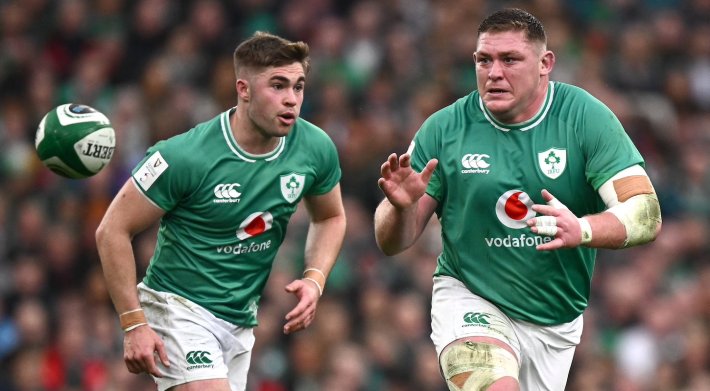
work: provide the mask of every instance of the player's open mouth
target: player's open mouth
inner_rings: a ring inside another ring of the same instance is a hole
[[[290,125],[294,123],[296,119],[296,115],[293,113],[283,113],[278,115],[278,117],[282,123],[286,125]]]
[[[489,89],[486,91],[490,94],[497,95],[506,93],[509,91],[502,89],[498,89],[492,88],[494,89]]]

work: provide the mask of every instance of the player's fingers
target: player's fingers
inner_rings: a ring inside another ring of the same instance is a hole
[[[386,181],[386,179],[384,178],[379,178],[377,183],[379,188],[383,190],[384,190],[384,185]]]
[[[157,367],[155,359],[155,356],[152,354],[145,358],[145,362],[146,372],[156,377],[162,377],[162,374]]]
[[[566,208],[564,204],[561,203],[558,199],[554,198],[547,202],[548,205],[551,206],[556,209],[564,209]]]
[[[547,243],[546,243],[536,246],[537,251],[547,251],[556,250],[564,247],[564,243],[563,239],[557,238]]]
[[[399,166],[402,167],[409,167],[411,162],[411,155],[407,153],[405,153],[399,157]]]
[[[536,212],[540,214],[552,216],[559,216],[560,214],[561,209],[559,209],[549,205],[536,204],[532,206],[532,209]]]
[[[291,311],[286,314],[285,318],[288,322],[300,316],[311,308],[315,305],[313,300],[309,297],[305,295],[301,295],[297,304]]]
[[[163,343],[164,342],[160,341],[156,344],[156,351],[161,362],[164,366],[169,367],[170,365],[169,359]]]
[[[309,313],[301,313],[287,322],[284,327],[284,333],[288,334],[302,329],[306,327],[310,324],[309,317]]]
[[[544,200],[547,202],[555,198],[548,190],[544,189],[542,189],[541,192],[541,194]]]
[[[541,192],[543,198],[549,206],[551,206],[556,209],[566,209],[568,208],[548,191],[544,188]]]
[[[535,218],[535,230],[534,230],[537,234],[549,236],[555,236],[558,231],[557,222],[557,218],[553,216],[540,216]]]
[[[422,179],[424,182],[428,183],[432,176],[435,169],[438,164],[438,160],[436,159],[431,159],[424,168],[421,173]]]
[[[294,280],[284,287],[284,290],[289,293],[293,293],[301,287],[300,280]]]
[[[388,179],[391,177],[392,170],[391,169],[391,165],[389,161],[385,161],[381,166],[381,175],[383,178]]]
[[[306,303],[306,300],[301,300],[290,312],[286,314],[285,318],[288,322],[289,321],[296,319],[303,316],[303,314],[307,312],[311,306],[313,304],[311,303]]]
[[[124,359],[125,364],[129,372],[136,374],[142,372],[142,368],[136,363],[132,360],[126,359]]]
[[[397,170],[399,167],[399,161],[397,155],[398,154],[393,153],[391,154],[390,154],[388,158],[388,162],[390,166],[390,169],[393,171]]]

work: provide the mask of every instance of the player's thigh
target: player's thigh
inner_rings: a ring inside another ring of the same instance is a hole
[[[232,391],[229,382],[225,379],[208,379],[204,380],[200,380],[182,384],[169,388],[168,391]]]
[[[227,363],[229,376],[229,383],[231,386],[232,391],[245,391],[251,359],[251,351],[248,351],[231,357]]]
[[[580,341],[583,327],[583,317],[579,316],[578,318],[568,323],[551,326],[540,326],[520,321],[516,321],[514,326],[522,346],[522,365],[520,373],[521,386],[525,389],[560,391],[564,390],[573,359],[575,350]]]
[[[439,357],[446,346],[457,340],[469,337],[484,337],[497,340],[511,348],[512,352],[516,357],[520,357],[520,344],[514,331],[512,321],[494,305],[488,301],[472,293],[458,280],[448,277],[435,277],[433,290],[431,312],[431,322],[432,330],[431,337]]]
[[[472,336],[456,340],[444,348],[440,357],[441,370],[448,386],[451,391],[517,391],[521,388],[518,379],[520,368],[519,362],[511,347],[500,340],[495,338],[479,336]]]
[[[159,361],[156,363],[163,377],[153,377],[160,391],[171,389],[178,386],[192,387],[189,383],[198,383],[202,381],[220,379],[229,389],[228,374],[228,368],[222,346],[221,328],[214,324],[214,319],[209,319],[211,315],[194,304],[173,294],[155,291],[139,283],[139,297],[147,319],[150,325],[162,339],[170,363],[169,367],[164,366]]]
[[[432,301],[432,338],[438,354],[442,374],[451,390],[517,390],[520,365],[520,344],[513,328],[512,321],[493,304],[469,291],[460,281],[447,277],[436,277],[434,281],[434,291]]]

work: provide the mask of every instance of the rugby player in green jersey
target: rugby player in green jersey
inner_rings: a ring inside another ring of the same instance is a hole
[[[245,391],[260,298],[289,221],[302,199],[311,219],[305,246],[305,268],[302,279],[296,279],[284,288],[298,300],[286,317],[283,331],[288,334],[307,328],[314,319],[319,298],[342,244],[346,224],[339,183],[341,173],[336,147],[324,131],[299,117],[309,65],[308,46],[302,42],[291,42],[270,34],[258,33],[239,45],[234,52],[237,106],[204,123],[152,146],[109,207],[96,233],[97,243],[107,285],[124,331],[124,360],[131,373],[151,373],[160,390]],[[160,221],[156,247],[144,279],[138,285],[131,238]]]
[[[435,212],[441,224],[443,248],[437,260],[432,299],[432,336],[442,372],[450,390],[563,390],[582,329],[582,314],[587,306],[597,248],[622,248],[652,242],[660,231],[661,217],[657,196],[644,168],[644,161],[614,114],[601,102],[579,87],[549,80],[556,58],[547,48],[543,25],[533,16],[520,9],[504,9],[489,16],[479,25],[476,51],[473,55],[477,77],[477,90],[432,115],[423,123],[405,155],[391,154],[381,168],[379,185],[386,197],[376,209],[374,222],[378,246],[388,255],[399,253],[414,244]]]

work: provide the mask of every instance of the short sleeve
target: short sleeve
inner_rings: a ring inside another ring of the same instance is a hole
[[[341,171],[337,149],[332,141],[325,132],[318,130],[319,139],[317,144],[317,148],[314,152],[316,168],[316,177],[313,185],[308,192],[309,195],[319,195],[326,194],[336,186],[341,178]]]
[[[164,140],[149,148],[144,159],[133,169],[132,178],[137,187],[149,200],[162,209],[166,211],[172,210],[188,192],[190,175],[181,168],[186,165],[181,162],[180,155],[172,152],[173,148]]]

